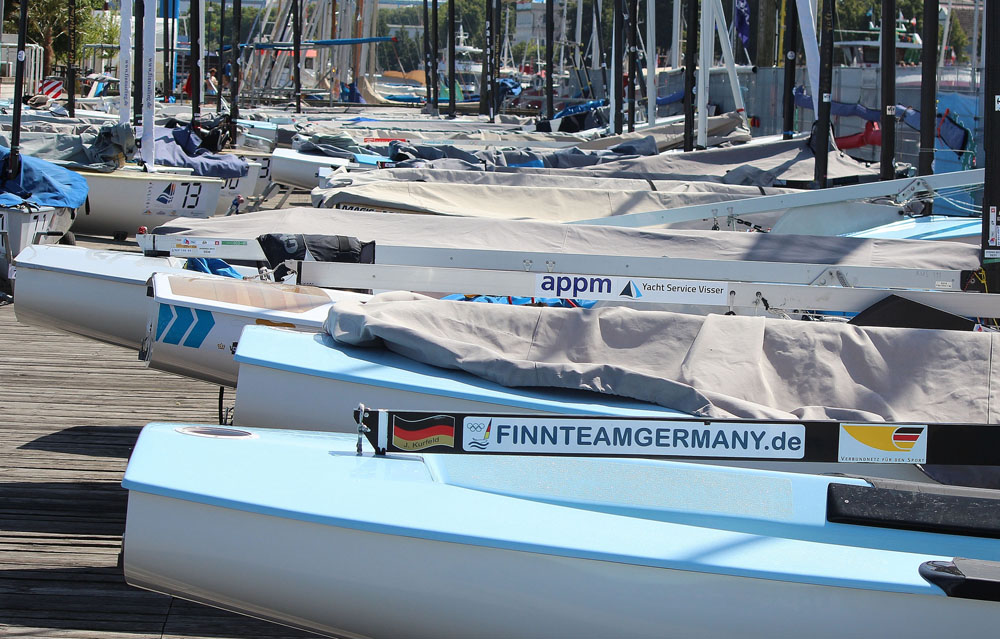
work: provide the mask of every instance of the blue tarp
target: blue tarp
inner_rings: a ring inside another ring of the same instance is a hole
[[[17,179],[4,181],[0,186],[0,206],[15,207],[27,203],[39,206],[66,207],[73,209],[83,206],[86,201],[88,193],[88,186],[84,178],[77,173],[40,159],[20,154],[21,171]],[[0,147],[0,168],[5,174],[10,152],[8,148]]]
[[[225,179],[245,177],[249,169],[247,162],[234,155],[212,153],[206,149],[199,147],[201,140],[189,127],[181,127],[170,129],[157,127],[155,131],[155,148],[156,162],[165,166],[184,167],[192,168],[195,175]]]
[[[553,119],[574,115],[600,108],[607,105],[607,101],[602,99],[598,100],[593,100],[566,108],[553,115]]]
[[[656,99],[656,105],[661,106],[666,105],[681,101],[684,95],[684,91],[680,90],[670,94],[666,96],[658,97]]]

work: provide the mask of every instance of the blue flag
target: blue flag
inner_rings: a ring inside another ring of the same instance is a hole
[[[736,0],[734,22],[736,32],[741,38],[744,47],[748,46],[750,37],[750,10],[747,0]]]

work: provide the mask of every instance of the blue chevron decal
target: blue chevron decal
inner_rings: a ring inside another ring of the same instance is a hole
[[[171,306],[165,304],[161,304],[159,309],[155,339],[158,341],[163,337],[164,332],[169,324],[176,316]]]
[[[181,340],[188,331],[194,321],[194,315],[190,308],[182,307],[171,307],[176,317],[170,325],[162,341],[165,343],[179,345]]]
[[[206,310],[196,309],[197,320],[183,344],[183,346],[195,348],[200,347],[210,331],[215,326],[214,318],[211,312]]]

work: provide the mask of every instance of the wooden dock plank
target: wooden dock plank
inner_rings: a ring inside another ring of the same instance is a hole
[[[117,564],[125,518],[126,492],[120,485],[129,453],[143,424],[153,421],[217,422],[218,387],[147,369],[130,350],[17,323],[13,304],[0,305],[0,602],[0,636],[5,638],[76,639],[158,639],[217,638],[294,639],[313,635],[127,586]]]

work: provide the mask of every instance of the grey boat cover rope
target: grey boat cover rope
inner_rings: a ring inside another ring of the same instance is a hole
[[[807,419],[912,422],[997,423],[1000,382],[997,357],[1000,333],[864,327],[832,322],[810,322],[722,315],[703,316],[619,307],[572,309],[481,304],[435,300],[413,293],[396,292],[377,295],[366,303],[347,301],[334,303],[325,328],[339,343],[383,348],[434,366],[465,371],[506,386],[576,389],[627,397],[710,418]]]

